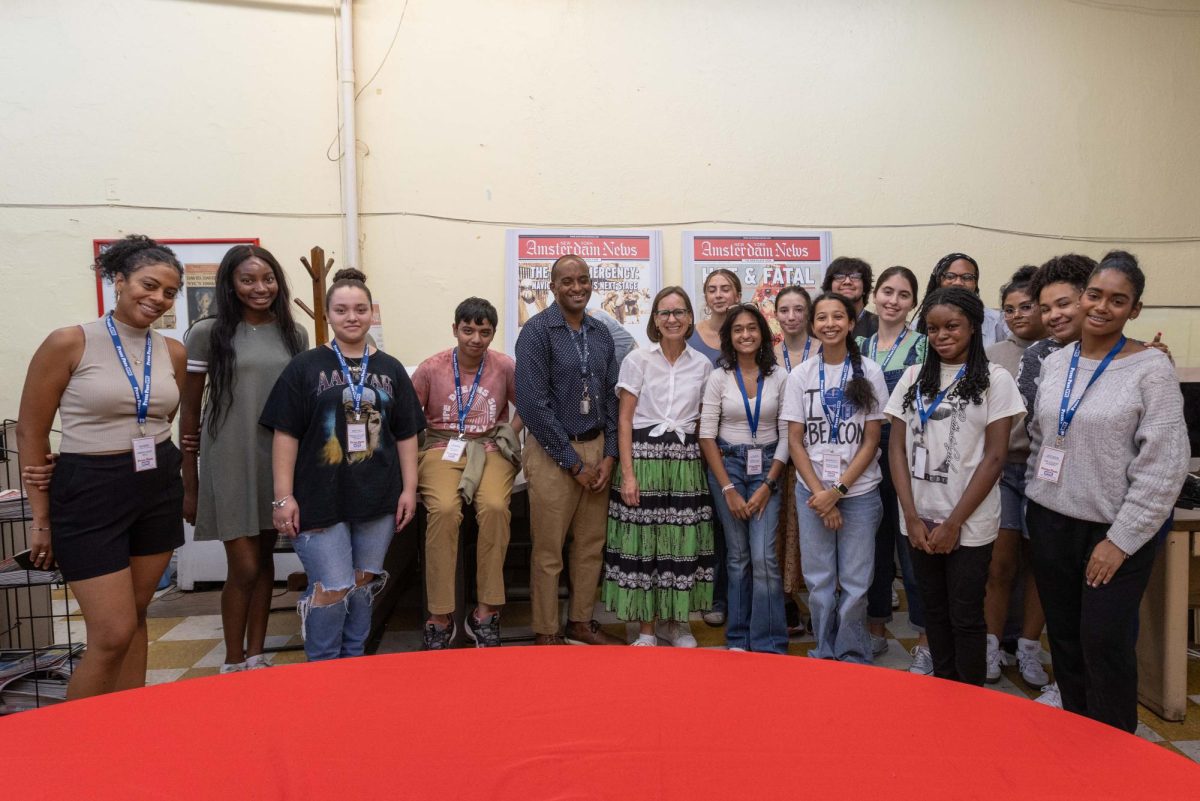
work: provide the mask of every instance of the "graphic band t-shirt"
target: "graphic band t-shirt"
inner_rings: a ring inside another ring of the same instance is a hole
[[[999,364],[989,362],[989,387],[980,406],[960,397],[952,390],[933,412],[923,434],[916,406],[903,410],[904,395],[917,379],[922,366],[918,365],[906,370],[887,404],[886,413],[907,425],[906,456],[911,476],[914,464],[914,449],[919,443],[926,448],[925,470],[911,478],[915,506],[920,517],[939,522],[947,518],[963,495],[984,454],[985,430],[988,424],[1006,417],[1014,417],[1013,424],[1020,426],[1024,408],[1014,377]],[[986,545],[996,539],[1000,521],[1001,503],[998,482],[962,527],[959,544],[966,546]],[[940,389],[947,389],[955,379],[960,366],[942,364]],[[907,537],[904,519],[900,516],[901,532]],[[925,397],[926,409],[933,398]]]
[[[354,422],[353,393],[344,376],[335,353],[329,347],[319,346],[296,356],[282,372],[267,401],[259,422],[264,426],[290,434],[299,440],[292,493],[299,506],[301,531],[324,528],[340,522],[369,520],[395,513],[402,487],[396,443],[424,431],[425,420],[407,372],[398,360],[381,351],[370,354],[359,414],[368,434],[366,451],[348,452],[347,422]],[[360,378],[361,357],[345,358],[356,385]]]
[[[788,380],[781,419],[793,423],[804,423],[804,445],[817,476],[821,476],[825,454],[833,454],[840,462],[839,473],[844,472],[858,451],[863,438],[866,422],[885,419],[884,409],[888,396],[883,374],[878,365],[866,358],[861,359],[863,375],[870,384],[876,401],[873,410],[867,411],[846,400],[842,405],[837,421],[838,443],[832,441],[833,432],[825,410],[827,406],[830,415],[838,415],[838,404],[842,397],[840,386],[843,364],[827,365],[818,355],[793,368]],[[848,496],[856,496],[869,492],[881,482],[877,447],[867,468],[849,489]],[[825,405],[821,403],[820,372],[825,369]],[[847,384],[853,377],[852,369],[847,377]]]
[[[515,364],[512,358],[504,354],[489,350],[484,357],[483,372],[478,388],[465,420],[465,432],[468,437],[479,435],[509,420],[509,402],[515,400]],[[411,377],[417,398],[430,428],[457,433],[459,411],[452,359],[454,349],[447,349],[423,361]],[[460,378],[463,403],[468,403],[476,373],[463,373],[460,366]],[[445,441],[430,444],[430,448],[445,448]],[[496,450],[496,446],[489,443],[486,449],[490,451]]]

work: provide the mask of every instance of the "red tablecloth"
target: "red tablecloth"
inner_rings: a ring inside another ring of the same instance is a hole
[[[1178,799],[1200,797],[1200,767],[1157,746],[1082,718],[990,691],[889,670],[796,658],[663,648],[530,647],[379,656],[192,680],[77,702],[0,719],[0,737],[6,756],[0,795],[7,799],[54,798],[108,799],[156,798],[291,799],[410,798],[569,799],[914,798]]]

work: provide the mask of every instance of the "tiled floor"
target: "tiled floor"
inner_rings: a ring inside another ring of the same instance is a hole
[[[194,614],[174,617],[151,617],[148,622],[150,643],[147,683],[156,684],[217,674],[225,654],[219,614]],[[1166,722],[1140,706],[1138,736],[1200,762],[1200,661],[1192,658],[1188,665],[1189,701],[1185,720],[1177,723]],[[421,622],[416,608],[400,607],[386,624],[377,653],[413,652],[421,647]],[[292,609],[297,594],[279,592],[272,606],[283,611],[272,612],[268,627],[267,648],[300,646],[299,619]],[[910,662],[909,649],[916,645],[916,633],[908,624],[907,613],[901,608],[888,626],[889,648],[875,662],[881,667],[906,670]],[[86,641],[86,635],[76,602],[57,591],[54,602],[56,641],[66,642],[68,624],[73,641]],[[1014,667],[1005,667],[1000,682],[987,687],[996,691],[1024,698],[1036,697],[1039,689],[1027,687]],[[512,602],[504,611],[505,636],[529,632],[529,604]],[[708,627],[696,615],[690,624],[701,648],[724,648],[723,629]],[[637,624],[624,624],[597,605],[596,616],[606,630],[632,642],[637,632]],[[272,654],[273,663],[280,665],[305,661],[303,651],[297,647]],[[790,655],[804,656],[814,639],[810,636],[793,638],[788,646]],[[180,591],[173,588],[159,593],[150,613],[168,606],[168,600]],[[455,646],[470,646],[460,631]],[[523,640],[506,646],[529,644]]]

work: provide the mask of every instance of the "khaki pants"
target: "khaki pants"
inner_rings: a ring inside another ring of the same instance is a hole
[[[418,490],[426,508],[425,571],[429,610],[430,614],[449,614],[455,611],[455,594],[459,536],[463,517],[462,502],[456,490],[467,461],[465,457],[456,462],[442,460],[443,449],[432,449],[419,453]],[[510,495],[517,468],[497,451],[486,454],[486,465],[473,501],[478,527],[476,587],[479,602],[492,606],[502,606],[505,602],[503,567],[510,536]]]
[[[523,464],[528,485],[532,548],[531,568],[532,628],[536,634],[551,635],[560,632],[558,593],[559,577],[563,567],[562,551],[569,534],[571,539],[570,562],[571,595],[568,610],[568,621],[588,623],[592,618],[602,565],[606,534],[609,487],[593,493],[585,489],[547,454],[533,436],[527,434],[523,454]],[[594,463],[603,458],[604,439],[602,435],[589,442],[573,443],[575,450],[585,462]]]

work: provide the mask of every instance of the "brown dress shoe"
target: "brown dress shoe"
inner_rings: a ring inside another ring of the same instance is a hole
[[[566,642],[562,636],[558,634],[553,634],[549,635],[543,634],[536,634],[534,642],[535,645],[566,645]]]
[[[568,643],[578,645],[619,645],[623,646],[627,644],[624,639],[609,634],[601,629],[599,622],[594,619],[586,623],[569,621],[565,630],[565,638]]]

